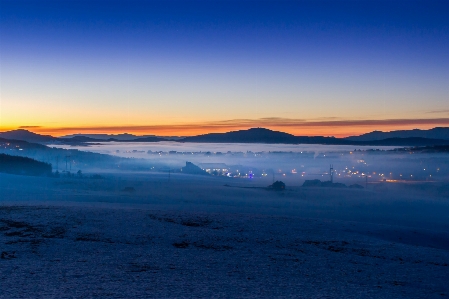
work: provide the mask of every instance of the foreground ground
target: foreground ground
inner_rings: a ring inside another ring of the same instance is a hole
[[[171,298],[175,297],[364,298],[449,298],[447,279],[449,275],[449,207],[446,185],[442,184],[384,186],[369,190],[352,190],[292,187],[284,192],[270,192],[262,189],[227,187],[220,180],[190,176],[175,176],[169,183],[163,176],[111,175],[99,180],[35,178],[0,174],[0,264],[1,298]],[[249,187],[247,183],[235,182],[242,187]]]

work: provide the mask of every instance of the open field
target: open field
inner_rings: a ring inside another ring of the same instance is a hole
[[[166,174],[103,174],[103,179],[54,178],[30,177],[0,174],[0,277],[2,288],[0,298],[103,298],[229,297],[326,298],[449,298],[447,282],[449,271],[449,185],[445,183],[395,184],[372,185],[368,190],[341,189],[288,186],[286,191],[278,192],[254,188],[259,185],[244,180],[184,175],[172,175],[169,182]]]

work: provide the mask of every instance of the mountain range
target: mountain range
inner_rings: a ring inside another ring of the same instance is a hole
[[[127,133],[119,134],[83,134],[80,133],[76,134],[68,135],[60,137],[61,138],[70,139],[83,137],[87,137],[92,139],[93,140],[104,141],[108,141],[112,140],[115,141],[135,141],[135,139],[142,139],[156,137],[158,138],[162,138],[166,140],[176,140],[181,139],[184,137],[174,136],[166,136],[146,135],[142,135],[140,136]]]
[[[426,130],[415,129],[411,130],[403,130],[393,131],[389,132],[375,131],[357,136],[353,136],[345,138],[346,140],[357,141],[368,141],[381,140],[389,138],[421,138],[438,139],[449,140],[449,128],[441,127],[437,127],[432,129]]]
[[[188,137],[178,140],[182,142],[219,143],[272,143],[295,144],[299,144],[303,143],[308,144],[348,144],[345,140],[333,137],[311,136],[294,136],[294,135],[282,132],[269,130],[264,128],[250,128],[252,129],[245,130],[233,131],[225,133],[212,133],[201,135]]]
[[[269,130],[264,128],[252,128],[252,129],[236,131],[224,133],[214,133],[182,138],[179,142],[226,143],[272,143],[295,144],[317,144],[340,145],[360,145],[383,146],[422,146],[445,145],[449,145],[449,136],[447,139],[437,138],[427,138],[404,134],[405,137],[390,137],[387,134],[384,139],[376,135],[379,139],[372,139],[364,138],[361,140],[354,140],[355,137],[343,138],[316,136],[296,136],[287,133]],[[449,128],[435,128],[444,130],[438,130],[441,136],[445,136],[445,134],[449,134]]]
[[[57,142],[58,140],[59,139],[49,135],[42,135],[34,133],[24,129],[19,129],[17,130],[9,131],[1,133],[0,134],[0,138],[16,140],[20,140],[35,143],[48,143]]]
[[[428,130],[409,130],[386,132],[376,131],[358,136],[353,136],[345,138],[341,138],[317,136],[297,136],[283,132],[275,131],[263,128],[253,128],[246,130],[233,131],[225,133],[212,133],[201,135],[186,137],[177,137],[176,141],[168,137],[164,137],[152,135],[138,136],[126,133],[114,135],[102,134],[78,134],[66,136],[58,138],[48,135],[41,135],[22,129],[0,133],[0,138],[29,141],[28,142],[49,144],[53,143],[66,144],[84,144],[88,142],[106,142],[110,141],[123,142],[152,142],[167,141],[188,142],[211,143],[264,143],[303,144],[355,145],[390,146],[420,146],[449,145],[449,128],[439,127]]]

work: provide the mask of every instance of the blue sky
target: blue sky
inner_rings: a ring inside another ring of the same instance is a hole
[[[0,16],[1,93],[0,130],[32,125],[39,131],[60,134],[67,132],[103,132],[168,133],[190,135],[200,132],[223,131],[254,126],[262,126],[298,134],[345,135],[377,129],[422,128],[449,125],[449,4],[445,1],[141,1],[2,1]]]

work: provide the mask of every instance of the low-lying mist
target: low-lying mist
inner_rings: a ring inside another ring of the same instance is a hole
[[[180,172],[187,161],[193,163],[211,175],[253,180],[263,179],[268,180],[280,180],[293,184],[301,184],[306,180],[318,179],[326,181],[331,179],[331,173],[334,182],[363,184],[384,181],[392,182],[399,181],[435,181],[448,179],[449,173],[449,161],[447,153],[433,153],[415,152],[411,150],[396,150],[392,147],[368,147],[313,145],[255,144],[218,144],[210,143],[206,144],[169,142],[147,143],[131,143],[109,142],[111,143],[93,144],[87,147],[60,147],[105,154],[113,156],[116,160],[111,168],[111,163],[96,163],[95,168],[101,170],[109,169],[120,170],[172,172]],[[87,166],[72,159],[68,166],[76,170]],[[59,169],[62,165],[65,169],[65,161],[60,161]]]

